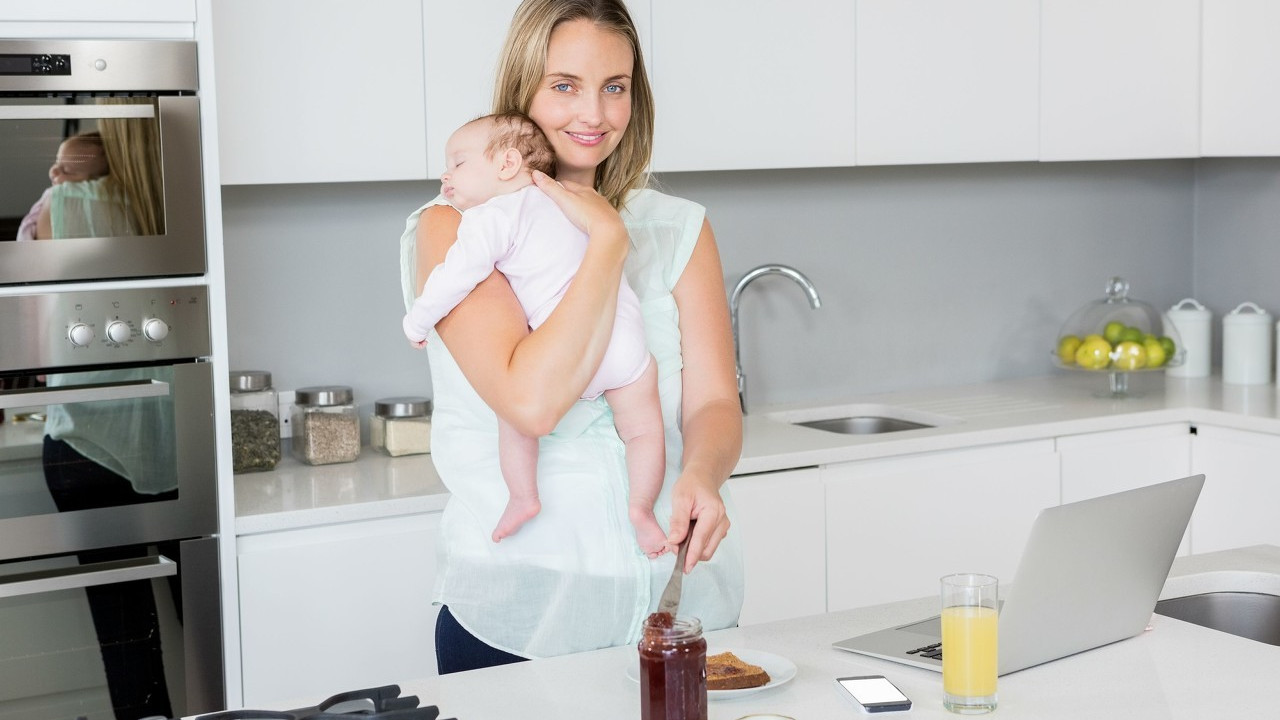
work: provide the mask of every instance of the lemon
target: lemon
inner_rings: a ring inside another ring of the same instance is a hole
[[[1132,341],[1123,341],[1116,348],[1116,357],[1114,361],[1114,368],[1126,371],[1140,369],[1146,366],[1148,361],[1147,351],[1140,343]]]
[[[1078,336],[1072,335],[1064,335],[1059,341],[1057,351],[1059,359],[1063,365],[1071,365],[1075,363],[1075,355],[1082,342]]]
[[[1083,368],[1095,370],[1106,368],[1110,362],[1111,345],[1102,336],[1090,335],[1083,339],[1075,354],[1075,362]]]
[[[1123,339],[1123,334],[1127,327],[1122,322],[1116,321],[1112,321],[1107,323],[1103,330],[1102,337],[1109,343],[1114,345]]]
[[[1164,365],[1167,360],[1167,355],[1165,349],[1158,339],[1154,337],[1144,341],[1143,346],[1147,355],[1146,365],[1153,368],[1160,367]]]

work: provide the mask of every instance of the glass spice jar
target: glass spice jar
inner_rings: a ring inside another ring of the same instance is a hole
[[[374,413],[370,420],[371,447],[390,456],[397,456],[430,453],[432,401],[426,398],[409,396],[385,398],[376,401]]]
[[[272,386],[271,373],[264,371],[250,370],[230,372],[230,407],[232,442],[232,466],[235,473],[262,471],[274,469],[280,460],[280,427],[278,397]]]
[[[359,456],[360,446],[359,422],[351,387],[334,385],[306,387],[296,390],[293,409],[291,414],[293,455],[300,461],[312,465],[352,462]]]
[[[641,696],[641,720],[706,720],[708,715],[708,700],[705,669],[707,647],[699,619],[691,617],[673,617],[670,613],[658,612],[650,615],[644,623],[642,636],[638,644],[640,668],[639,677]]]

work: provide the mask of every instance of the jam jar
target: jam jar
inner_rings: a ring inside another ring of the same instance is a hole
[[[277,393],[272,387],[271,373],[264,371],[246,370],[230,372],[230,410],[232,441],[232,466],[235,473],[272,470],[280,460],[280,425]]]
[[[315,465],[356,461],[360,451],[360,429],[351,387],[334,385],[299,388],[295,394],[295,402],[291,418],[293,439],[292,448],[294,456],[302,462]]]
[[[638,646],[639,654],[639,680],[641,696],[641,720],[706,720],[708,715],[708,699],[706,683],[706,642],[703,637],[700,621],[692,617],[673,617],[670,613],[659,612],[652,614],[646,619]]]

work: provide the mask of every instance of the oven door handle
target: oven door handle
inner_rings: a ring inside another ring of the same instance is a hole
[[[165,396],[170,394],[169,383],[153,379],[149,380],[50,387],[20,391],[0,391],[0,410],[40,405],[57,404],[66,404]]]
[[[155,107],[150,104],[122,104],[120,105],[16,105],[0,106],[0,120],[89,119],[118,118],[155,118]]]
[[[0,577],[0,598],[16,597],[43,593],[176,575],[177,563],[161,554],[131,559],[95,563],[70,567],[29,572]]]

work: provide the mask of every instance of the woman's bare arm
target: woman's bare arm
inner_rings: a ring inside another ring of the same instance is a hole
[[[435,326],[473,388],[494,411],[525,434],[547,435],[582,393],[594,375],[610,339],[619,283],[629,241],[620,218],[597,193],[572,185],[568,190],[557,184],[548,194],[570,192],[575,196],[556,198],[577,208],[569,216],[592,236],[585,257],[568,291],[546,322],[530,334],[523,312],[504,276],[495,271]],[[456,240],[460,215],[452,208],[437,205],[424,211],[417,230],[418,260],[416,280],[418,288]]]
[[[697,519],[686,561],[686,573],[702,560],[710,559],[730,526],[719,491],[739,460],[742,444],[742,416],[737,394],[729,313],[718,251],[710,224],[705,220],[695,249],[673,292],[679,309],[682,359],[682,433],[684,445],[681,473],[673,489],[669,543],[678,544],[686,535],[690,518]]]

